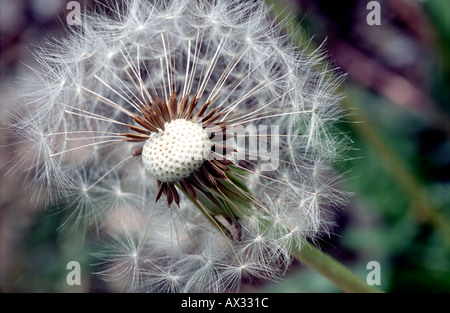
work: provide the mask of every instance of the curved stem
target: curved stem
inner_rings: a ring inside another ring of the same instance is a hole
[[[313,245],[305,242],[301,244],[301,249],[292,252],[292,256],[327,278],[343,291],[351,293],[380,293],[381,291],[369,285],[352,272],[342,264],[330,256],[321,251]]]

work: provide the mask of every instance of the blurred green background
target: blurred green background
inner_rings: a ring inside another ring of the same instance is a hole
[[[337,75],[347,73],[347,77],[340,91],[344,96],[342,104],[351,114],[339,126],[354,141],[353,150],[346,152],[349,161],[338,164],[336,170],[343,175],[340,188],[354,193],[348,206],[336,210],[333,234],[322,239],[321,248],[351,269],[364,280],[371,270],[366,268],[369,261],[378,261],[381,267],[381,285],[377,287],[386,292],[450,292],[450,36],[450,0],[379,0],[381,25],[368,25],[366,17],[373,10],[367,9],[367,0],[328,1],[322,0],[268,0],[280,17],[291,16],[295,20],[286,29],[311,49],[323,43],[327,51],[327,59],[338,68]],[[104,282],[91,273],[99,269],[90,265],[97,261],[90,254],[100,249],[97,233],[75,234],[56,231],[64,221],[64,214],[55,214],[53,209],[31,204],[31,191],[24,190],[19,179],[3,175],[8,171],[7,161],[11,158],[10,139],[2,126],[0,141],[1,149],[0,164],[7,164],[0,168],[0,291],[8,292],[103,292],[120,290],[118,285]],[[21,62],[30,62],[26,49],[49,34],[59,35],[62,29],[55,17],[64,18],[66,0],[0,0],[0,33],[1,39],[0,62],[0,117],[2,122],[8,121],[7,111],[14,107],[14,79],[22,70]],[[258,281],[243,284],[242,292],[340,292],[335,286],[319,274],[295,262],[283,280],[277,283]],[[73,259],[81,263],[82,285],[69,287],[66,282],[66,264]]]

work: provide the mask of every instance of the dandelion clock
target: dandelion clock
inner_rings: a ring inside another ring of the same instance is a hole
[[[82,223],[102,230],[101,235],[107,237],[104,251],[96,253],[102,266],[98,274],[107,279],[123,279],[128,290],[143,292],[238,292],[243,279],[279,279],[291,263],[292,251],[301,251],[305,243],[327,233],[329,208],[342,205],[346,196],[335,188],[335,179],[330,168],[343,148],[343,137],[332,125],[341,117],[336,92],[338,82],[331,78],[321,52],[307,53],[294,44],[263,1],[194,0],[160,1],[128,0],[107,2],[85,13],[79,25],[70,26],[64,39],[49,39],[34,51],[38,66],[33,67],[24,96],[25,107],[10,127],[23,148],[14,170],[24,170],[27,183],[69,215],[66,226],[77,227]]]

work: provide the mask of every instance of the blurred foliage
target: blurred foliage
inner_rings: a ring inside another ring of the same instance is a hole
[[[9,273],[10,285],[8,292],[84,292],[95,291],[96,287],[95,278],[92,274],[92,265],[95,261],[90,252],[94,250],[96,247],[92,240],[93,235],[84,233],[84,230],[80,229],[74,232],[57,231],[66,220],[65,214],[56,214],[53,212],[54,208],[48,208],[42,211],[35,219],[35,223],[31,227],[26,237],[28,240],[25,245],[21,257],[16,260],[13,268],[15,272]],[[81,285],[68,286],[66,279],[72,268],[67,269],[67,264],[71,261],[76,261],[80,263],[81,272]]]
[[[350,73],[342,89],[346,106],[354,116],[349,116],[349,122],[339,125],[353,141],[354,149],[346,153],[351,160],[338,169],[344,176],[342,187],[355,193],[349,208],[338,214],[336,233],[339,237],[324,245],[325,250],[349,266],[364,280],[369,271],[365,265],[373,259],[381,264],[382,277],[380,289],[387,292],[450,292],[450,250],[448,229],[450,221],[450,139],[449,135],[450,89],[450,2],[441,0],[430,0],[420,4],[410,0],[427,15],[437,34],[436,45],[432,51],[426,54],[423,92],[429,95],[435,105],[434,109],[445,119],[441,125],[422,117],[430,112],[419,112],[389,100],[374,86],[363,84]],[[354,11],[364,15],[357,23],[364,23],[365,11],[355,11],[356,1],[330,3],[325,1],[304,1],[289,3],[300,6],[297,20],[301,28],[301,37],[306,33],[322,34],[312,38],[314,44],[319,45],[325,38],[327,46],[333,46],[342,41],[346,41],[361,51],[366,44],[363,39],[355,40],[350,29],[358,19],[348,13]],[[332,292],[337,291],[318,274],[308,271],[292,272],[285,281],[278,284],[270,284],[262,290],[272,292]],[[390,1],[379,1],[386,14],[392,17],[388,22],[383,18],[381,27],[386,27],[398,32],[397,36],[414,36],[403,29],[408,27],[395,19],[395,12],[388,11]],[[427,207],[435,213],[439,222],[433,224],[423,216],[417,207],[421,199],[430,200]],[[376,51],[367,51],[363,54],[379,63],[381,67],[388,66],[378,59]],[[392,171],[394,165],[387,162],[399,161],[403,168],[396,173]],[[285,1],[269,1],[283,14],[282,7]],[[414,188],[422,191],[427,196],[411,195]],[[420,49],[419,39],[414,37],[416,49]],[[365,8],[366,1],[360,1],[360,5]],[[437,225],[444,225],[442,233]],[[345,62],[341,70],[346,73]],[[336,58],[337,67],[342,66]],[[412,182],[402,181],[405,177]],[[405,54],[415,52],[404,50]],[[415,19],[408,23],[418,23]],[[395,0],[397,4],[403,1]],[[423,25],[414,25],[419,28]]]

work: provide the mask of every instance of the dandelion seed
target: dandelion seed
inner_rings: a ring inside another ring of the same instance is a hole
[[[261,1],[156,1],[128,0],[123,8],[110,4],[110,14],[90,13],[85,16],[85,23],[72,30],[67,38],[41,47],[37,53],[40,68],[36,69],[33,92],[27,95],[29,114],[21,114],[12,128],[27,145],[15,168],[26,168],[28,181],[47,191],[52,201],[63,200],[70,204],[72,218],[78,224],[83,217],[96,225],[126,208],[126,216],[135,216],[132,223],[121,223],[124,232],[114,235],[106,252],[98,254],[101,260],[112,266],[101,275],[128,276],[131,290],[164,292],[201,291],[237,291],[242,278],[256,277],[274,279],[280,276],[290,262],[289,250],[307,238],[314,238],[325,224],[320,205],[342,202],[342,194],[334,189],[328,166],[336,157],[343,143],[335,139],[332,123],[340,117],[335,94],[336,82],[328,78],[328,70],[318,70],[315,66],[323,61],[320,53],[308,56],[293,45],[270,16],[270,9]],[[276,124],[278,133],[257,133],[249,129]],[[262,164],[272,157],[275,165],[266,171]],[[259,154],[261,145],[271,149]]]

